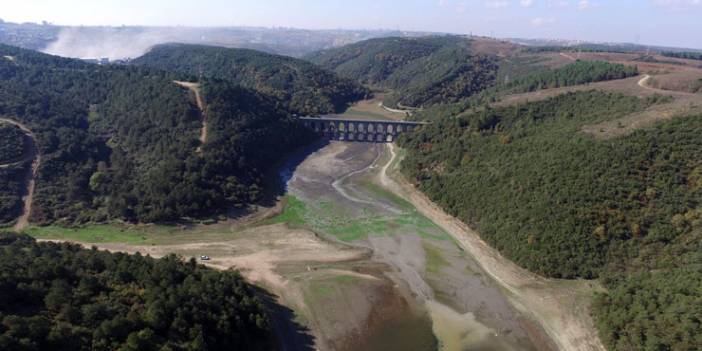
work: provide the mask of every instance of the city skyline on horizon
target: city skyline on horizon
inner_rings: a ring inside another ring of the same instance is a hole
[[[400,8],[390,0],[359,0],[352,7],[340,0],[322,1],[318,0],[296,1],[272,0],[255,3],[244,1],[205,0],[197,3],[180,0],[154,0],[141,2],[134,0],[104,0],[80,4],[79,0],[25,0],[6,7],[0,15],[4,21],[19,23],[28,22],[39,23],[45,22],[65,26],[83,26],[210,27],[243,27],[288,28],[316,30],[390,30],[473,35],[503,38],[544,39],[587,42],[622,43],[702,49],[702,37],[695,33],[702,33],[702,0],[624,0],[615,2],[602,0],[409,0]]]

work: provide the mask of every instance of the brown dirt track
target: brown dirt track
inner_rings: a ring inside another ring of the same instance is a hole
[[[27,189],[23,198],[23,209],[22,214],[16,221],[16,225],[12,228],[16,231],[20,231],[28,226],[32,207],[35,185],[35,180],[41,161],[41,157],[36,144],[36,139],[31,130],[24,125],[11,119],[4,118],[0,118],[0,123],[6,123],[16,125],[26,134],[30,141],[29,148],[21,160],[19,160],[10,164],[0,165],[1,168],[20,165],[20,164],[33,159],[31,166],[28,171],[25,179],[26,189]]]
[[[207,126],[208,125],[207,121],[206,106],[205,106],[201,91],[201,87],[199,83],[176,81],[173,82],[180,86],[184,87],[188,89],[195,95],[196,103],[201,112],[202,118],[202,124],[200,136],[199,140],[201,144],[196,151],[200,155],[202,152],[202,146],[206,143],[207,139],[207,135],[208,131]]]
[[[604,60],[631,65],[637,65],[642,75],[621,80],[607,81],[575,86],[541,90],[527,93],[503,96],[494,106],[501,107],[543,100],[569,92],[596,90],[618,93],[642,98],[654,95],[669,96],[673,98],[672,102],[654,105],[645,111],[639,112],[614,120],[594,125],[583,126],[582,131],[600,139],[605,139],[627,135],[638,129],[649,126],[659,121],[666,120],[678,116],[702,112],[702,94],[696,94],[685,91],[671,90],[679,86],[678,82],[689,77],[702,77],[702,69],[686,65],[661,64],[657,63],[643,63],[630,60],[639,56],[630,54],[594,53],[583,53],[581,59],[596,60]],[[669,90],[658,89],[649,85],[649,79],[665,81]],[[547,57],[554,56],[550,53]],[[646,78],[649,74],[652,78]]]

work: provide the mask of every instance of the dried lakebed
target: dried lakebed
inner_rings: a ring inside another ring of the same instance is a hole
[[[275,307],[273,325],[282,343],[280,350],[359,350],[408,351],[443,350],[452,351],[477,350],[556,350],[552,342],[538,323],[522,310],[514,309],[509,292],[503,290],[453,238],[409,203],[387,190],[390,185],[384,174],[391,168],[396,169],[394,151],[384,144],[334,142],[312,148],[291,159],[280,172],[286,184],[286,195],[282,208],[261,211],[250,219],[195,226],[110,225],[71,229],[55,227],[30,227],[27,232],[40,239],[70,241],[113,251],[148,254],[156,258],[173,253],[187,257],[211,256],[211,260],[203,263],[214,268],[239,270],[246,278],[270,291],[284,307]]]
[[[386,319],[370,315],[353,317],[372,329],[364,330],[351,328],[345,333],[358,335],[353,344],[333,345],[343,349],[385,350],[532,350],[553,348],[539,326],[512,307],[500,288],[460,246],[443,230],[418,212],[412,205],[384,189],[379,173],[387,170],[392,160],[388,147],[382,144],[332,142],[288,164],[281,173],[287,185],[288,201],[282,214],[270,221],[308,228],[329,240],[366,250],[368,254],[362,261],[377,268],[371,274],[386,286],[385,297],[392,296],[390,305],[384,305],[385,301],[379,300],[372,309],[384,309],[394,304],[404,307],[394,310],[394,317]],[[343,314],[336,315],[333,304],[353,303],[354,299],[343,301],[344,296],[332,296],[334,289],[354,290],[364,293],[362,284],[355,289],[353,280],[344,278],[343,274],[328,281],[324,294],[305,292],[306,304],[321,327],[317,331],[318,344],[330,347],[334,340],[325,330],[330,323],[344,330]],[[345,335],[341,330],[334,330],[334,335]],[[334,279],[342,283],[335,288]],[[364,269],[350,268],[356,272]]]

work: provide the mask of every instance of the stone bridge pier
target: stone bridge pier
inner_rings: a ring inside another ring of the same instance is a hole
[[[360,120],[306,117],[300,117],[299,120],[307,127],[319,134],[331,140],[362,142],[371,142],[380,143],[393,142],[402,133],[411,131],[415,128],[423,126],[426,122],[393,121],[389,120]]]

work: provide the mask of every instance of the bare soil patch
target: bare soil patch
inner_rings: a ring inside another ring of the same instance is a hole
[[[266,225],[247,228],[232,233],[227,224],[206,227],[208,232],[189,231],[181,232],[172,239],[178,244],[148,245],[133,245],[114,243],[79,243],[86,247],[94,246],[111,252],[139,253],[158,258],[171,254],[178,254],[186,259],[195,258],[201,263],[216,269],[239,271],[248,280],[265,288],[278,296],[279,302],[295,311],[297,322],[309,328],[314,335],[315,348],[322,350],[355,350],[359,344],[369,345],[369,350],[383,350],[375,346],[376,328],[391,322],[404,323],[403,317],[411,313],[406,296],[384,273],[390,267],[368,261],[370,254],[368,250],[323,239],[311,231],[303,228],[291,228],[285,224]],[[201,255],[210,256],[210,261],[199,261]],[[429,323],[418,316],[420,323]],[[419,340],[408,336],[408,340]]]
[[[376,93],[372,98],[359,101],[351,105],[344,113],[338,114],[332,114],[324,117],[343,119],[370,120],[404,120],[409,112],[400,112],[385,108],[382,104],[385,95],[381,93]]]
[[[473,37],[471,44],[471,51],[475,53],[489,55],[496,55],[502,57],[506,57],[513,56],[514,54],[522,49],[521,46],[515,44],[507,41],[495,40],[496,39],[487,38]]]
[[[702,93],[702,70],[687,70],[661,75],[655,75],[647,82],[648,86],[657,89],[668,91],[675,91],[691,93]]]

